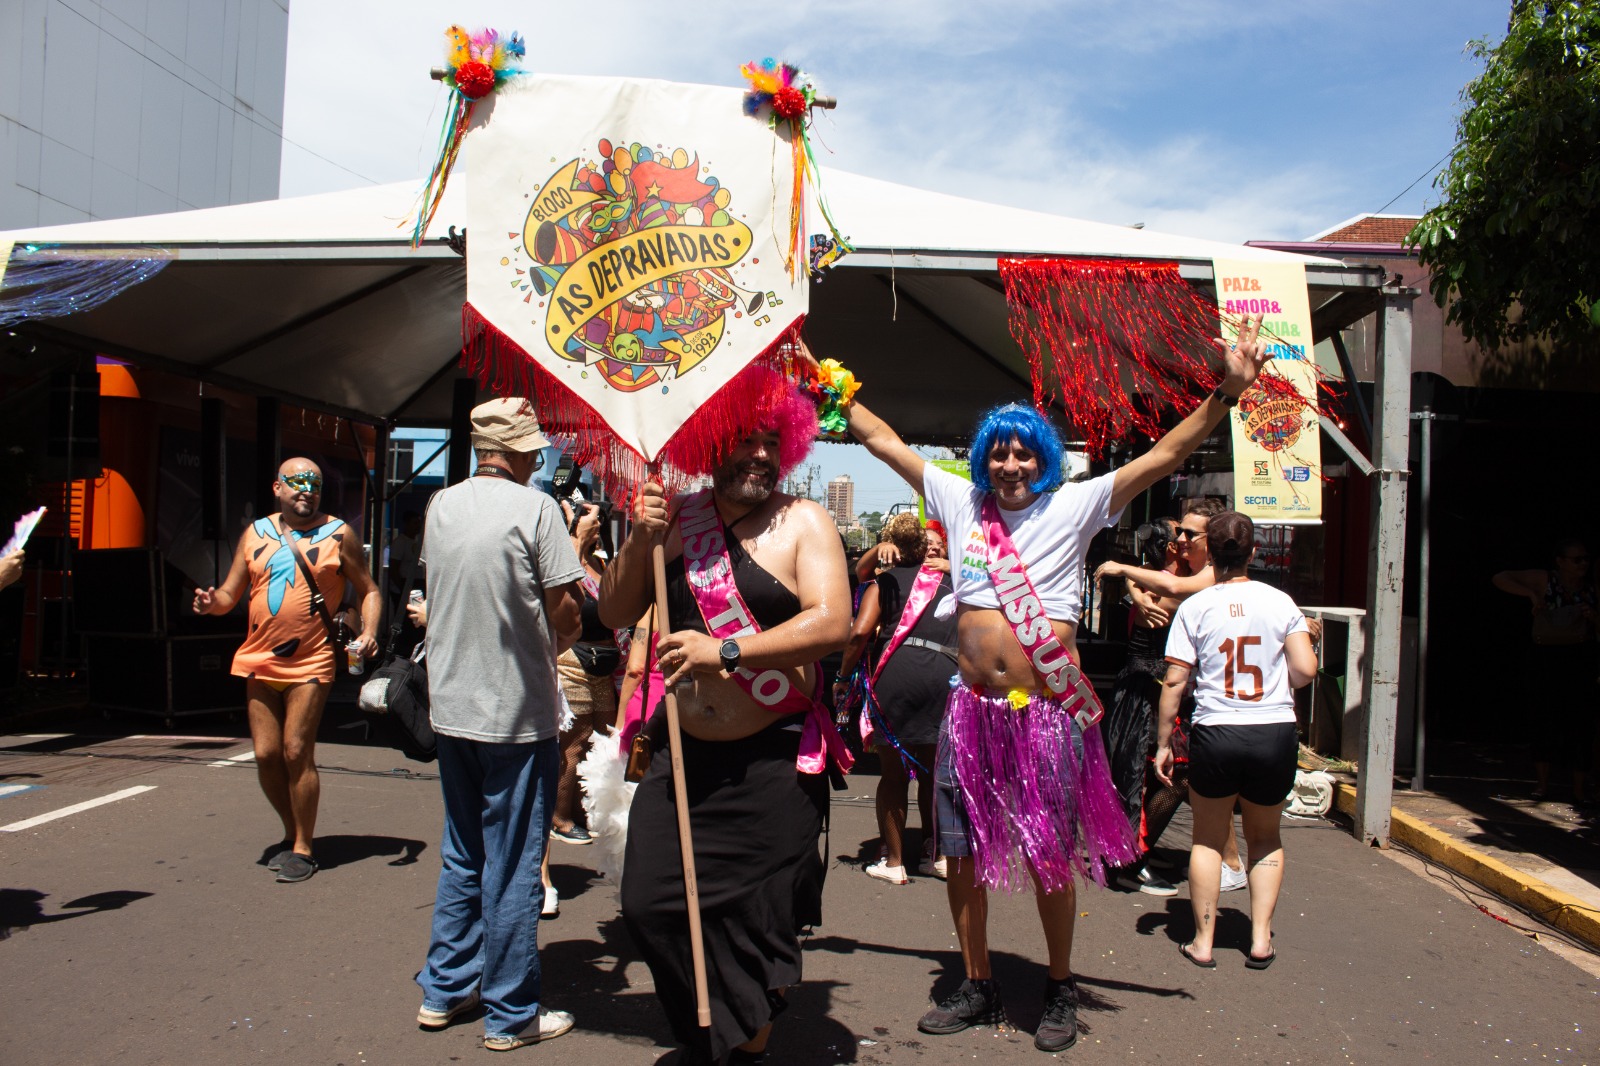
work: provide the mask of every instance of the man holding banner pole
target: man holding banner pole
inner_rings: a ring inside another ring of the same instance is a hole
[[[725,448],[711,487],[670,503],[658,482],[643,484],[635,505],[635,527],[602,580],[599,610],[607,625],[642,616],[652,600],[652,548],[665,564],[659,656],[669,698],[677,698],[682,760],[656,758],[637,791],[631,812],[621,901],[624,918],[649,967],[686,1063],[758,1060],[786,990],[801,979],[800,931],[819,922],[823,865],[817,843],[827,811],[828,774],[849,767],[850,757],[818,699],[818,658],[843,644],[851,621],[846,561],[831,520],[819,504],[775,491],[785,475],[809,450],[816,423],[813,403],[791,388],[754,434]],[[709,1027],[694,1025],[696,1003],[686,920],[696,901],[683,890],[691,867],[697,891],[709,996]],[[679,809],[692,818],[693,866],[680,862],[676,816]],[[657,732],[665,716],[657,714],[645,734]],[[687,808],[679,808],[674,792],[687,793]]]
[[[947,891],[967,978],[955,993],[922,1016],[918,1029],[937,1036],[1004,1021],[1004,1007],[990,968],[987,935],[987,890],[1033,887],[1049,956],[1044,1008],[1034,1045],[1047,1053],[1065,1050],[1077,1041],[1078,992],[1070,961],[1076,911],[1075,877],[1088,873],[1103,884],[1104,868],[1131,861],[1138,852],[1111,783],[1099,731],[1100,703],[1080,669],[1076,645],[1084,556],[1097,530],[1112,525],[1129,502],[1175,469],[1211,433],[1257,378],[1267,355],[1259,341],[1260,316],[1246,317],[1235,342],[1227,345],[1223,381],[1201,405],[1143,455],[1099,479],[1062,486],[1063,446],[1057,429],[1031,406],[1012,403],[988,412],[971,446],[972,484],[929,464],[859,402],[845,408],[850,433],[927,500],[928,512],[948,529],[957,612],[960,683],[952,689],[934,776],[941,852],[948,857]]]

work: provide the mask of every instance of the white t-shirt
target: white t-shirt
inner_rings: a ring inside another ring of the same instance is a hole
[[[1085,555],[1094,535],[1118,520],[1110,511],[1114,474],[1109,473],[1085,482],[1071,483],[1039,497],[1025,509],[998,510],[1041,601],[1045,614],[1053,620],[1077,623],[1081,613],[1081,581]],[[965,479],[930,464],[923,466],[924,494],[929,515],[941,521],[948,533],[955,601],[973,606],[999,609],[1000,603],[987,568],[988,549],[981,522],[981,507],[984,494]]]
[[[1308,631],[1304,615],[1287,594],[1257,581],[1218,583],[1182,601],[1171,622],[1165,659],[1196,670],[1195,725],[1265,724],[1295,721],[1295,712],[1284,647],[1288,634]]]

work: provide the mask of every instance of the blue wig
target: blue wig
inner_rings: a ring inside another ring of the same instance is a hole
[[[1040,466],[1039,477],[1027,487],[1036,494],[1055,490],[1064,480],[1064,443],[1056,426],[1033,407],[1018,403],[1011,403],[990,409],[979,422],[970,447],[969,460],[972,483],[983,492],[993,491],[987,465],[990,452],[997,443],[1008,443],[1014,438],[1037,456]]]

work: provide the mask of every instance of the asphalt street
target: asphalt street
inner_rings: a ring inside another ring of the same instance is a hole
[[[439,1034],[414,1025],[438,861],[440,802],[432,770],[382,748],[323,742],[319,874],[305,884],[278,884],[260,862],[280,829],[258,789],[245,738],[98,735],[0,736],[0,962],[4,975],[0,1062],[7,1065],[236,1063],[397,1064],[489,1061],[475,1016]],[[1600,980],[1388,855],[1364,848],[1329,821],[1286,821],[1287,881],[1275,924],[1278,962],[1267,972],[1245,970],[1248,902],[1243,892],[1223,896],[1216,970],[1197,970],[1177,952],[1192,930],[1187,892],[1169,898],[1082,888],[1075,962],[1085,999],[1078,1046],[1056,1057],[1084,1063],[1522,1063],[1600,1063]],[[873,776],[856,776],[836,798],[824,922],[806,946],[806,979],[776,1027],[769,1063],[891,1065],[1044,1060],[1031,1044],[1045,979],[1042,944],[1030,898],[996,898],[990,910],[995,964],[1013,1027],[928,1038],[914,1027],[931,994],[944,995],[961,977],[942,884],[928,877],[891,887],[860,872],[874,853]],[[647,969],[637,957],[617,913],[616,891],[585,866],[586,848],[555,843],[553,877],[562,897],[561,916],[540,926],[546,1003],[575,1013],[578,1028],[558,1041],[509,1054],[577,1066],[648,1066],[671,1045]],[[1162,855],[1181,860],[1185,826],[1174,824]]]

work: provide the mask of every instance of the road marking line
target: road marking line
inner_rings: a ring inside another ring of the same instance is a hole
[[[251,761],[254,757],[253,749],[221,760],[214,761],[207,764],[208,767],[227,767],[236,764]]]
[[[16,832],[123,799],[153,790],[158,786],[147,785],[131,787],[109,795],[86,801],[28,819],[0,827],[0,832]]]
[[[0,787],[0,798],[3,798],[43,787],[35,785],[6,785]]]

